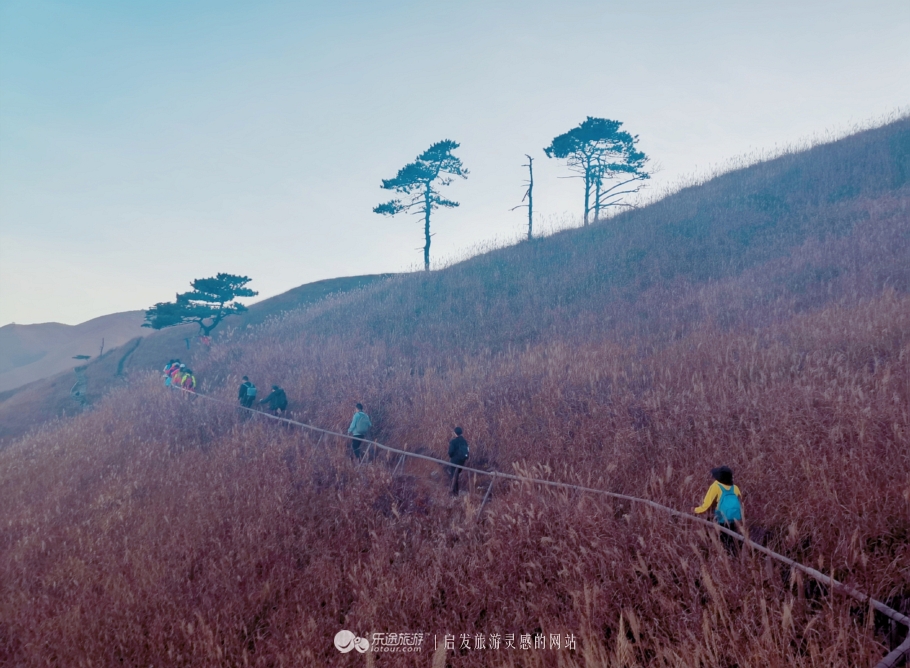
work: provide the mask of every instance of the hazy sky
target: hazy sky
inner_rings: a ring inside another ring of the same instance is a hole
[[[910,1],[634,2],[545,0],[421,2],[186,2],[60,2],[0,0],[0,322],[78,322],[107,313],[148,307],[188,288],[189,280],[223,271],[249,275],[264,297],[310,281],[344,275],[411,270],[421,265],[422,230],[415,218],[373,215],[371,208],[391,196],[378,185],[432,143],[447,137],[456,141],[471,178],[447,189],[462,207],[435,215],[433,259],[461,257],[486,239],[515,239],[524,232],[525,213],[509,211],[523,196],[525,152],[535,156],[535,201],[542,224],[565,224],[581,213],[581,185],[541,152],[551,139],[592,115],[622,120],[660,169],[655,189],[744,153],[767,149],[885,115],[910,103]]]

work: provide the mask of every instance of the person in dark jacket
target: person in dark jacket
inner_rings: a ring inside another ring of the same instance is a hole
[[[288,403],[285,391],[279,385],[273,385],[271,393],[259,402],[261,404],[268,403],[268,409],[278,415],[279,415],[287,410]]]
[[[469,456],[469,444],[463,436],[463,430],[457,426],[453,429],[456,437],[450,441],[449,446],[448,453],[451,463],[461,466],[465,464]],[[457,495],[459,491],[459,480],[462,469],[454,467],[449,468],[452,479],[452,494]]]
[[[255,400],[257,391],[255,385],[251,382],[247,376],[243,376],[241,384],[238,391],[238,399],[241,405],[246,408],[251,408]]]

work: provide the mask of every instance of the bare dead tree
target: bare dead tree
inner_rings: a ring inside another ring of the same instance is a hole
[[[525,154],[529,162],[521,166],[529,168],[529,178],[526,183],[527,189],[521,201],[527,200],[527,204],[521,204],[509,210],[513,211],[520,208],[528,208],[528,240],[533,239],[533,187],[534,183],[533,176],[533,159],[529,154]]]

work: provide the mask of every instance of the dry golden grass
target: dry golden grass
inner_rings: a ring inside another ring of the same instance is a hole
[[[502,484],[479,522],[473,521],[483,489],[451,502],[429,464],[411,463],[393,480],[383,458],[355,471],[340,444],[270,424],[241,420],[230,410],[174,396],[152,379],[128,389],[96,411],[15,447],[3,459],[2,627],[5,653],[16,663],[167,665],[343,665],[330,640],[340,628],[444,633],[573,632],[580,638],[576,655],[540,652],[520,665],[596,665],[864,665],[882,652],[868,617],[841,596],[807,599],[805,586],[758,557],[729,560],[703,532],[646,511],[573,494]],[[337,350],[300,348],[281,357],[307,371],[301,378],[316,396],[332,398],[308,418],[335,427],[347,418],[345,392],[381,397],[384,439],[442,453],[446,424],[457,417],[475,444],[475,459],[497,467],[644,496],[681,509],[692,506],[707,485],[706,469],[721,460],[732,465],[745,492],[749,521],[770,530],[773,546],[881,598],[908,595],[908,378],[910,301],[891,295],[850,310],[825,309],[765,336],[708,332],[643,359],[621,346],[541,346],[487,364],[414,381],[408,372],[382,376],[380,358],[361,348],[354,375],[337,377]],[[457,665],[512,665],[517,655],[468,652]]]

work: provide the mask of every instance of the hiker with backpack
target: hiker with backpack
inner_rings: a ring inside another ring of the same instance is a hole
[[[163,369],[164,375],[164,383],[165,387],[170,387],[173,382],[173,373],[180,368],[180,359],[171,359],[168,363]]]
[[[180,376],[180,380],[179,387],[180,387],[189,392],[195,392],[196,382],[195,376],[193,374],[192,370],[185,368]],[[182,368],[185,365],[181,365]]]
[[[270,394],[259,402],[259,404],[268,403],[268,409],[276,415],[279,415],[287,411],[288,402],[285,391],[278,385],[272,385],[272,390]]]
[[[242,407],[247,408],[251,408],[257,395],[257,387],[251,382],[247,376],[243,376],[241,384],[238,391],[238,399]]]
[[[357,402],[355,411],[347,433],[352,436],[351,447],[354,457],[359,460],[363,455],[360,449],[363,441],[368,433],[372,425],[370,418],[363,410],[363,405]]]
[[[168,373],[170,380],[169,386],[173,388],[180,388],[185,370],[185,364],[180,363],[177,359]]]
[[[455,426],[454,431],[456,437],[449,442],[448,454],[451,463],[462,467],[466,462],[469,456],[469,444],[463,436],[463,431],[461,427]],[[459,480],[462,469],[454,467],[449,467],[449,473],[452,478],[452,486],[451,490],[453,495],[459,494]]]
[[[743,513],[740,489],[733,482],[733,471],[727,466],[721,466],[711,470],[711,474],[715,481],[709,488],[706,494],[702,505],[693,509],[694,514],[702,514],[715,505],[715,521],[722,527],[741,534],[743,533],[737,525],[743,521]],[[720,540],[729,554],[736,554],[738,547],[738,541],[728,534],[720,532]]]

